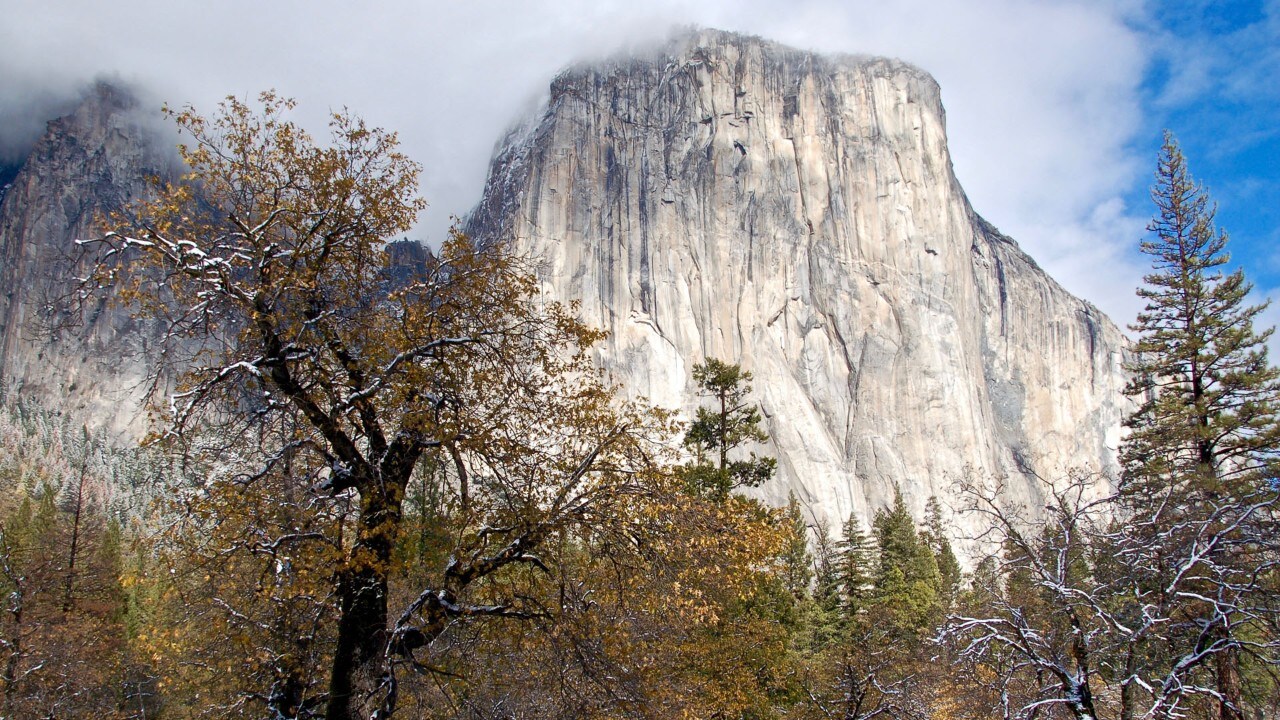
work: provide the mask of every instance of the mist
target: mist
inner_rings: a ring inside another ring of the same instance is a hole
[[[44,132],[48,121],[70,112],[80,100],[88,84],[77,87],[27,86],[24,82],[11,82],[0,90],[0,168],[21,163]]]

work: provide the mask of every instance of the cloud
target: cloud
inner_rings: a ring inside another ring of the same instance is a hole
[[[1134,23],[1148,39],[1153,69],[1147,88],[1150,137],[1155,138],[1160,127],[1173,129],[1187,155],[1192,174],[1204,183],[1218,207],[1217,222],[1232,233],[1231,252],[1261,292],[1280,299],[1280,261],[1274,251],[1280,236],[1280,127],[1274,122],[1280,101],[1280,85],[1274,81],[1280,70],[1280,0],[1266,0],[1254,3],[1216,3],[1205,0],[1169,0],[1154,5]],[[1273,359],[1280,348],[1280,338],[1272,338]],[[1274,308],[1267,317],[1277,319]]]
[[[31,82],[29,78],[12,78],[0,92],[0,166],[21,162],[26,154],[43,133],[48,120],[65,114],[73,108],[79,92],[70,88],[53,87]],[[4,65],[0,63],[0,74],[4,73]]]
[[[317,129],[330,109],[347,105],[375,124],[398,130],[408,152],[425,165],[424,190],[431,205],[420,231],[434,241],[442,236],[450,215],[465,213],[479,197],[493,144],[505,129],[542,94],[556,71],[577,59],[610,54],[628,43],[655,40],[675,25],[693,24],[747,32],[814,50],[899,56],[932,72],[942,85],[956,170],[977,211],[1014,238],[1068,288],[1096,302],[1123,324],[1133,315],[1132,288],[1141,274],[1131,252],[1142,223],[1132,219],[1123,199],[1146,170],[1129,148],[1142,120],[1139,89],[1147,59],[1132,20],[1142,14],[1141,4],[1080,0],[909,0],[891,3],[864,0],[626,1],[573,0],[509,3],[492,0],[365,3],[230,0],[218,3],[124,2],[16,0],[7,11],[0,44],[0,119],[14,116],[15,108],[35,107],[35,87],[52,97],[65,97],[88,79],[105,71],[149,88],[169,102],[209,109],[225,94],[245,96],[270,86],[299,99],[303,122]],[[0,133],[0,147],[19,145],[32,133]]]

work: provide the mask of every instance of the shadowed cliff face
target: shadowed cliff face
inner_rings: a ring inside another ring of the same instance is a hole
[[[147,191],[146,177],[160,174],[167,166],[150,130],[137,121],[136,102],[127,92],[99,83],[70,115],[54,120],[11,181],[0,205],[0,376],[13,392],[39,394],[52,406],[79,415],[91,424],[104,423],[119,434],[140,429],[139,410],[148,334],[123,311],[102,303],[90,308],[83,327],[56,339],[49,334],[46,307],[73,292],[76,278],[85,272],[75,264],[76,240],[93,236],[95,219],[103,212],[119,209]]]
[[[11,187],[13,182],[21,168],[20,164],[12,165],[0,165],[0,202],[2,202],[4,196]]]
[[[752,373],[780,466],[780,479],[762,492],[776,504],[792,491],[818,515],[836,525],[852,511],[864,516],[891,499],[895,482],[918,511],[930,494],[952,497],[952,482],[968,474],[981,478],[1009,477],[1009,500],[1036,503],[1028,471],[1052,478],[1072,468],[1112,469],[1123,411],[1122,334],[1098,310],[1066,293],[1011,242],[973,212],[952,172],[938,87],[926,73],[895,60],[817,56],[753,38],[706,30],[648,56],[568,70],[555,80],[543,115],[513,133],[499,149],[483,200],[470,217],[468,232],[491,243],[507,239],[541,260],[545,292],[556,299],[581,301],[586,318],[612,332],[599,357],[616,381],[662,405],[692,407],[692,364],[711,356],[742,363]]]

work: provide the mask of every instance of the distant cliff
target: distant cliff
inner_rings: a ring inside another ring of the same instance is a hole
[[[1099,310],[1067,293],[1015,245],[973,211],[952,171],[939,88],[925,72],[893,59],[819,56],[751,37],[704,30],[647,55],[569,69],[553,81],[547,106],[500,145],[482,202],[469,218],[469,233],[494,243],[512,238],[519,249],[541,259],[541,276],[549,297],[581,301],[586,318],[612,332],[599,357],[617,382],[661,404],[691,407],[691,366],[708,356],[741,362],[753,374],[781,475],[763,494],[778,504],[792,491],[818,515],[837,525],[852,511],[865,517],[890,500],[896,482],[916,510],[935,492],[945,500],[958,477],[1009,477],[1008,499],[1036,503],[1030,472],[1056,478],[1070,468],[1113,469],[1123,409],[1122,334]]]
[[[94,235],[94,220],[101,213],[119,209],[148,190],[146,178],[164,172],[166,151],[157,148],[153,127],[139,120],[135,99],[127,91],[98,83],[72,113],[49,123],[47,131],[9,183],[0,205],[0,375],[11,391],[42,395],[52,407],[109,425],[116,433],[140,426],[140,384],[145,378],[148,335],[125,313],[100,302],[89,308],[82,327],[73,334],[56,339],[47,332],[51,318],[45,309],[75,290],[75,278],[85,273],[76,266],[76,240]]]

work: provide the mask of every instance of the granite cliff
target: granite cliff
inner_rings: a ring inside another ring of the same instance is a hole
[[[553,81],[545,107],[501,143],[482,200],[469,217],[467,230],[488,242],[509,242],[535,258],[548,297],[579,302],[587,319],[612,333],[598,355],[615,382],[666,407],[693,407],[691,368],[706,356],[740,362],[750,371],[779,463],[779,477],[760,493],[777,504],[793,491],[815,516],[837,524],[854,511],[865,518],[900,486],[917,512],[931,493],[948,500],[955,479],[1008,477],[1008,500],[1038,506],[1032,472],[1052,479],[1072,468],[1112,469],[1123,409],[1122,333],[1094,307],[1070,295],[971,208],[952,171],[938,86],[926,73],[894,59],[819,56],[750,37],[702,30],[650,53],[568,69]],[[42,308],[74,283],[74,239],[91,236],[93,217],[147,191],[145,179],[168,166],[129,94],[100,84],[76,111],[52,123],[0,200],[0,376],[12,391],[39,393],[70,411],[126,430],[139,428],[138,401],[151,334],[117,309],[96,307],[78,336],[53,340],[43,331]]]
[[[817,516],[837,525],[852,511],[864,517],[891,499],[895,482],[918,511],[931,493],[948,500],[959,477],[1008,478],[1007,499],[1040,507],[1032,474],[1054,479],[1073,468],[1112,469],[1123,411],[1122,334],[1098,309],[1066,292],[1011,241],[973,211],[951,169],[939,88],[929,74],[894,59],[819,56],[751,37],[703,30],[649,54],[568,69],[553,81],[545,108],[500,144],[482,202],[469,218],[468,232],[492,242],[508,239],[537,259],[547,296],[580,301],[586,318],[612,333],[599,358],[616,381],[662,405],[692,406],[691,366],[707,356],[739,362],[751,372],[779,464],[779,478],[761,493],[778,504],[792,491]]]
[[[148,341],[155,337],[126,313],[101,301],[88,308],[82,325],[57,338],[49,332],[51,322],[67,319],[49,315],[47,308],[66,299],[75,289],[75,278],[85,273],[78,265],[76,240],[94,235],[93,221],[102,213],[124,208],[131,200],[147,192],[149,177],[166,172],[171,154],[155,142],[155,126],[139,113],[137,101],[130,92],[100,82],[91,88],[73,112],[49,123],[47,130],[0,195],[0,369],[0,376],[9,392],[37,394],[64,411],[105,426],[120,435],[136,433],[141,424],[141,387],[146,375]]]

